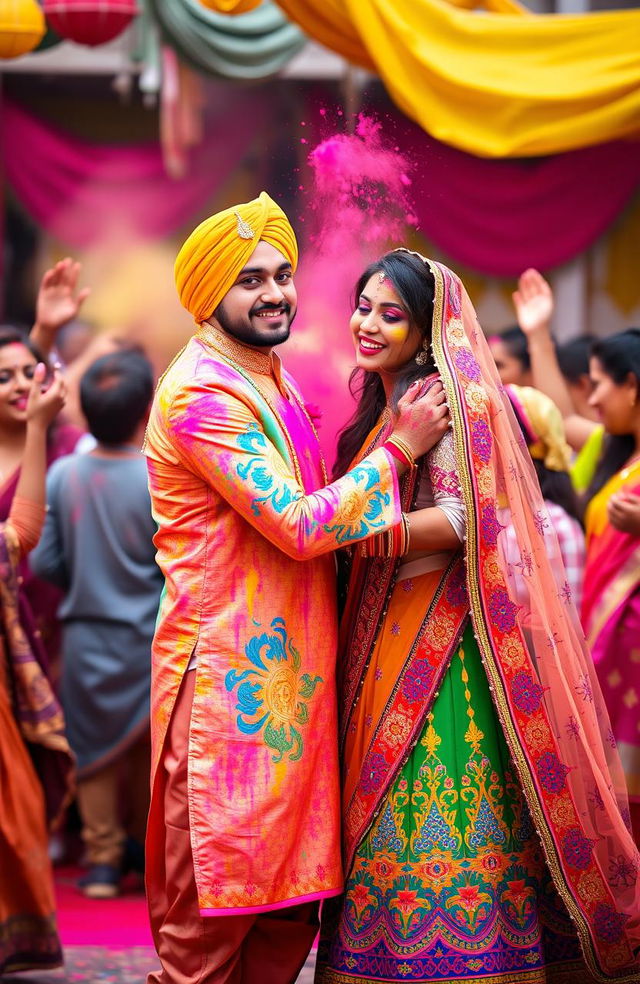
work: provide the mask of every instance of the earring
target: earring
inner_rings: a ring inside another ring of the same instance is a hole
[[[430,360],[430,346],[429,342],[425,339],[423,343],[422,347],[415,356],[414,360],[418,365],[423,366],[427,364]]]

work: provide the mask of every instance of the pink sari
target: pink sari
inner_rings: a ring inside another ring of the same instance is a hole
[[[638,729],[640,693],[640,538],[615,530],[607,521],[607,506],[611,496],[622,489],[640,495],[640,462],[636,462],[611,478],[590,503],[587,513],[587,560],[582,611],[583,623],[592,652],[625,771],[630,798],[640,802],[640,733]]]
[[[640,981],[640,886],[637,879],[640,857],[628,828],[629,812],[624,776],[591,657],[566,583],[560,590],[553,570],[564,570],[556,537],[549,534],[550,522],[532,463],[469,298],[458,277],[442,264],[427,261],[436,281],[432,346],[452,417],[457,469],[467,516],[465,555],[466,583],[472,623],[504,734],[556,887],[574,923],[589,969],[597,980]],[[514,560],[513,542],[519,547]]]

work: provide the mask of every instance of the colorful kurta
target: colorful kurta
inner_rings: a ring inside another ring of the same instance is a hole
[[[153,407],[146,444],[159,564],[167,580],[154,641],[152,699],[153,763],[156,768],[178,690],[189,661],[197,663],[189,751],[189,811],[195,875],[202,915],[258,912],[336,894],[341,890],[335,670],[336,639],[335,566],[331,551],[400,522],[400,502],[393,460],[383,448],[374,452],[343,478],[326,488],[317,437],[292,380],[275,366],[274,379],[252,375],[229,357],[229,344],[206,326],[192,339],[161,381]],[[161,800],[153,786],[149,836],[162,821]],[[232,354],[241,358],[243,346],[231,346]]]

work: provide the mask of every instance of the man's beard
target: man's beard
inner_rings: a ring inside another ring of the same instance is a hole
[[[271,347],[285,342],[289,337],[291,325],[295,317],[296,309],[291,310],[291,305],[286,302],[278,305],[261,305],[253,308],[247,318],[232,319],[228,317],[224,309],[224,305],[220,304],[214,313],[214,317],[224,331],[242,343],[256,347]],[[284,312],[281,319],[281,324],[277,327],[271,327],[266,319],[264,329],[256,328],[250,317],[262,311],[280,309]]]

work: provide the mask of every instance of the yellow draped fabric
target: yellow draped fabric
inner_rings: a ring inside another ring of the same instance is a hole
[[[478,155],[502,157],[552,154],[640,133],[640,9],[600,12],[579,15],[530,15],[511,0],[485,0],[489,12],[466,9],[473,0],[291,0],[278,0],[279,5],[308,35],[351,61],[379,74],[397,105],[431,134],[446,143]],[[229,0],[207,0],[214,5]]]

